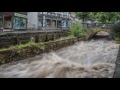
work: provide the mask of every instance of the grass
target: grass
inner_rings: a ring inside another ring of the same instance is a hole
[[[28,42],[28,43],[18,45],[12,46],[8,48],[1,48],[0,51],[3,51],[12,49],[16,48],[14,49],[21,49],[22,48],[31,46],[36,45],[37,47],[38,43],[40,45],[44,45],[44,42],[36,43],[32,42]]]
[[[55,40],[62,40],[71,38],[75,38],[75,36],[73,35],[70,35],[62,37],[58,39]]]
[[[21,48],[33,45],[35,45],[35,43],[33,42],[29,42],[25,44],[22,44],[14,46],[13,47],[17,48]]]
[[[120,37],[114,37],[117,44],[120,44]]]
[[[114,37],[117,44],[120,44],[120,37]]]
[[[1,48],[0,51],[4,51],[8,50],[8,48]]]

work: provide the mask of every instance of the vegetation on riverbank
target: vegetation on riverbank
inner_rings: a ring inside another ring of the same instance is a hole
[[[94,33],[95,35],[96,30],[92,30],[94,29],[90,30],[85,30],[81,32],[83,32],[82,35],[80,31],[78,31],[79,32],[78,36],[75,37],[73,34],[67,35],[69,36],[62,37],[58,39],[53,40],[55,41],[41,42],[37,43],[33,42],[32,41],[25,44],[21,44],[14,46],[12,46],[8,48],[4,48],[0,49],[0,64],[1,64],[13,61],[25,59],[36,55],[41,54],[45,52],[49,52],[51,50],[57,50],[57,49],[65,47],[73,44],[77,41],[86,40],[91,39],[89,38],[93,36]],[[77,31],[77,30],[76,28],[76,33]]]
[[[76,23],[72,23],[70,28],[71,34],[72,35],[76,36],[74,37],[79,37],[83,35],[84,35],[83,26],[77,22]]]
[[[14,48],[19,49],[31,46],[38,46],[39,45],[43,46],[46,45],[44,44],[48,42],[43,42],[36,43],[32,41],[29,42],[24,44],[21,44],[9,47],[10,48],[1,48],[0,51],[10,50],[11,49],[16,49]],[[53,40],[56,41],[67,39],[74,38],[76,38],[72,35],[67,35],[69,36],[65,36],[58,39]],[[50,40],[49,42],[51,42]]]
[[[22,60],[27,58],[32,57],[36,55],[51,51],[52,50],[56,50],[67,46],[72,45],[76,42],[79,41],[83,41],[91,39],[95,34],[101,30],[102,29],[96,28],[92,28],[86,29],[82,27],[79,23],[74,23],[73,26],[71,24],[72,29],[71,27],[71,31],[69,35],[67,36],[61,37],[57,39],[52,40],[47,42],[41,42],[43,41],[36,43],[33,41],[31,41],[25,44],[21,44],[14,46],[12,46],[8,48],[1,48],[0,51],[0,64],[2,64],[13,61]]]
[[[97,33],[97,32],[101,31],[101,28],[84,28],[80,23],[76,22],[75,22],[73,23],[72,23],[70,28],[71,34],[72,35],[75,37],[81,38],[83,40],[87,40],[91,38],[89,37],[91,37]]]
[[[72,45],[76,42],[77,42],[77,38],[69,38],[73,36],[68,36],[70,37],[65,39],[59,40],[46,42],[42,42],[38,43],[31,42],[24,44],[22,44],[14,46],[8,47],[10,48],[2,49],[0,51],[0,65],[6,63],[15,61],[20,60],[22,60],[28,58],[33,57],[40,54],[50,52],[52,50],[58,50],[58,49],[66,47]]]

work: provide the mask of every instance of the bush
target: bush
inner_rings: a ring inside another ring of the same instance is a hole
[[[71,34],[75,36],[76,37],[81,37],[79,36],[83,35],[84,31],[83,33],[83,29],[82,25],[79,24],[81,23],[75,22],[77,23],[72,23],[70,28],[71,32]]]
[[[117,23],[113,25],[112,24],[111,30],[111,34],[114,36],[112,37],[119,38],[120,38],[120,22],[118,23]]]

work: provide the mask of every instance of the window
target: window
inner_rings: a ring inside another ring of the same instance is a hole
[[[56,20],[52,20],[52,27],[56,27]]]
[[[14,27],[13,25],[14,29],[26,29],[27,22],[26,21],[27,19],[26,18],[14,17]]]
[[[65,15],[63,16],[67,16],[67,12],[62,13]]]
[[[62,27],[66,27],[66,20],[62,20]]]
[[[51,15],[51,12],[47,12],[48,15]]]
[[[68,27],[72,26],[71,25],[71,20],[69,20],[68,23]]]
[[[50,19],[46,19],[46,26],[48,27],[52,26],[51,25]]]
[[[47,12],[43,12],[43,14],[47,14]]]
[[[55,16],[59,15],[58,14],[58,12],[55,12]]]
[[[61,26],[62,22],[58,20],[57,23],[57,27],[60,28],[61,28]]]
[[[39,12],[39,14],[42,14],[42,12]]]
[[[12,27],[12,23],[11,16],[5,16],[4,19],[4,29],[11,29]]]
[[[66,12],[64,12],[63,15],[66,19],[68,17],[68,13]]]
[[[39,19],[39,24],[38,24],[41,28],[42,26],[42,22],[43,24],[42,19]]]

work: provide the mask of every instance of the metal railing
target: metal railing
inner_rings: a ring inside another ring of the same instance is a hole
[[[90,24],[86,23],[81,23],[83,27],[88,28],[97,27],[105,29],[110,29],[113,24],[109,23],[103,24],[105,23],[94,23]]]

